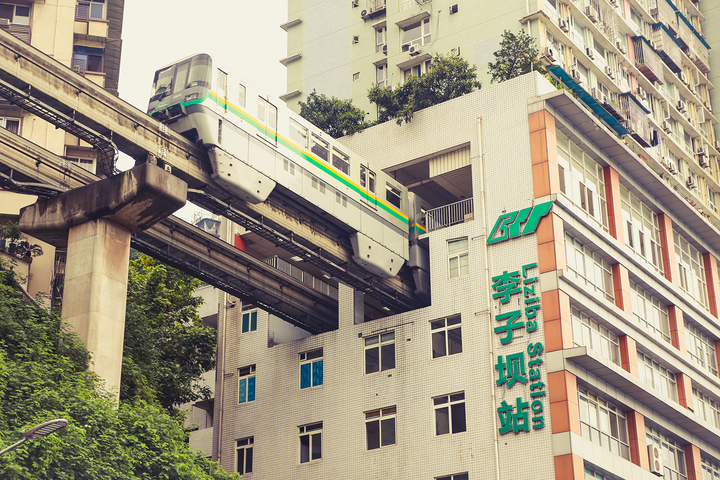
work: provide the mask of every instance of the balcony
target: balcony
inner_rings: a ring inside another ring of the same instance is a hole
[[[428,232],[430,232],[468,221],[473,220],[473,205],[472,198],[468,198],[451,204],[435,208],[426,212],[426,220]]]
[[[283,259],[278,256],[274,256],[263,260],[263,262],[304,283],[312,288],[325,294],[337,300],[338,298],[338,289],[335,287],[309,274]]]
[[[0,28],[23,41],[29,44],[30,42],[30,35],[31,31],[30,26],[26,25],[7,23],[0,23]]]
[[[648,115],[651,112],[637,100],[633,94],[625,93],[620,96],[623,109],[627,114],[625,126],[631,136],[646,149],[651,146],[653,132]]]
[[[669,0],[656,0],[656,7],[651,9],[651,13],[656,21],[663,23],[672,35],[676,34],[678,28],[677,9]]]
[[[682,51],[680,45],[672,36],[665,25],[661,23],[653,25],[653,40],[656,46],[658,52],[665,63],[673,72],[678,73],[682,70]]]
[[[663,83],[663,70],[662,61],[657,53],[653,49],[645,38],[641,36],[635,36],[633,40],[635,55],[635,66],[652,82]]]

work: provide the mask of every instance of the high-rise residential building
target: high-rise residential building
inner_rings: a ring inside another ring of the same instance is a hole
[[[408,75],[421,74],[434,53],[459,54],[483,69],[498,46],[502,31],[524,28],[536,38],[550,78],[535,72],[482,90],[418,112],[408,124],[384,123],[343,139],[350,161],[386,172],[428,202],[423,241],[430,251],[431,306],[372,320],[362,314],[358,291],[339,285],[339,329],[316,335],[299,332],[277,334],[277,321],[263,312],[250,309],[221,329],[223,369],[218,371],[215,404],[223,413],[222,430],[215,429],[215,452],[225,469],[260,478],[390,478],[452,480],[499,479],[649,479],[702,480],[720,478],[720,380],[717,367],[720,336],[720,284],[717,261],[720,251],[720,168],[711,99],[713,51],[719,34],[707,26],[718,14],[717,2],[638,1],[634,0],[481,4],[473,1],[289,1],[288,36],[288,92],[284,97],[292,108],[312,90],[353,100],[360,106],[371,82],[401,83]]]
[[[18,0],[0,2],[0,29],[19,38],[111,92],[117,95],[121,49],[121,33],[123,20],[124,0]],[[96,151],[88,144],[5,101],[0,99],[0,127],[17,134],[67,160],[66,169],[81,168],[96,173]],[[34,259],[27,267],[23,260],[21,271],[30,278],[27,288],[32,297],[38,293],[52,294],[53,300],[61,298],[64,267],[64,255],[61,251],[56,254],[54,247],[36,239],[30,239],[43,247],[43,255]],[[0,190],[0,216],[3,222],[17,220],[21,207],[34,203],[36,196],[22,195]],[[15,180],[24,181],[16,176]]]

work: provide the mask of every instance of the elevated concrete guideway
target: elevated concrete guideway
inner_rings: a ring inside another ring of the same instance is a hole
[[[0,95],[14,103],[53,122],[63,129],[96,141],[107,170],[112,163],[107,146],[112,144],[142,164],[152,156],[159,164],[171,167],[173,174],[187,183],[189,188],[188,199],[247,228],[273,244],[278,245],[339,280],[370,296],[396,313],[423,306],[423,302],[415,297],[412,279],[398,276],[385,280],[374,277],[352,260],[352,248],[346,231],[280,193],[275,193],[263,204],[251,205],[237,199],[218,187],[210,177],[209,164],[205,151],[133,107],[80,76],[58,62],[12,36],[0,31]]]

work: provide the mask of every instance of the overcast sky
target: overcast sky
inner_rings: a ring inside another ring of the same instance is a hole
[[[270,94],[278,96],[286,92],[286,69],[278,60],[286,56],[287,46],[286,32],[278,26],[287,21],[287,0],[126,0],[122,36],[123,41],[119,85],[119,96],[144,112],[147,107],[154,72],[161,67],[187,56],[197,53],[208,53]],[[195,208],[186,207],[180,217],[189,220]],[[119,166],[123,170],[132,165],[126,160],[121,159]]]

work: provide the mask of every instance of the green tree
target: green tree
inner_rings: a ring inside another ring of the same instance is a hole
[[[378,122],[383,122],[393,119],[399,124],[411,121],[414,112],[446,101],[460,96],[481,88],[481,84],[476,78],[476,67],[460,57],[436,54],[427,73],[419,77],[412,76],[403,84],[393,89],[380,87],[376,84],[369,90],[368,95],[369,100],[378,106]]]
[[[120,480],[170,479],[185,480],[223,480],[238,479],[237,475],[224,472],[217,463],[201,458],[202,454],[190,450],[186,435],[177,419],[156,403],[139,400],[121,403],[116,409],[113,400],[102,389],[102,384],[96,375],[87,371],[91,356],[75,336],[66,332],[59,316],[22,300],[12,272],[0,263],[0,449],[19,440],[30,427],[54,418],[65,418],[69,422],[66,428],[47,437],[29,442],[0,457],[0,478],[7,480],[43,480],[47,479]]]
[[[333,137],[337,138],[360,131],[372,125],[364,120],[366,113],[361,109],[353,105],[351,100],[341,100],[333,96],[329,97],[323,94],[319,94],[314,90],[307,97],[305,102],[300,101],[299,104],[301,108],[300,113],[301,116]]]
[[[548,73],[539,60],[539,50],[536,46],[534,38],[530,36],[522,30],[517,35],[507,30],[503,32],[499,50],[493,53],[496,60],[494,63],[488,63],[488,71],[492,77],[491,82],[502,82],[530,72],[534,70],[542,74]]]
[[[170,410],[185,402],[211,398],[211,390],[207,387],[198,388],[193,387],[204,373],[215,367],[214,356],[216,345],[216,330],[204,326],[196,310],[202,303],[202,299],[191,295],[201,282],[144,255],[130,262],[128,285],[125,337],[120,397],[122,401],[138,398],[149,400],[156,399],[161,405]]]

